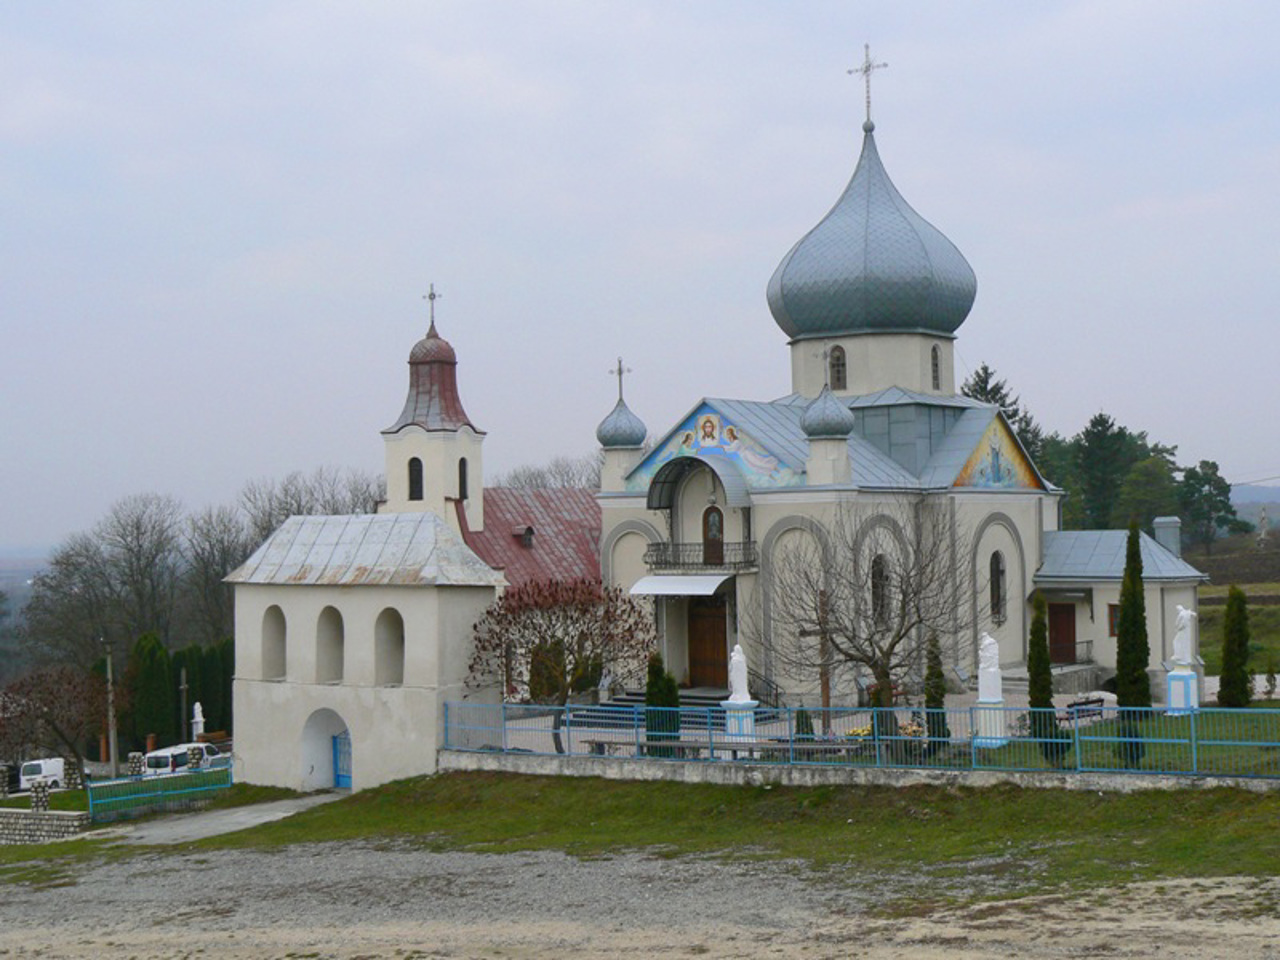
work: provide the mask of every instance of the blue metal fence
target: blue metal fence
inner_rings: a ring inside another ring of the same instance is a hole
[[[445,704],[445,747],[452,750],[579,756],[599,755],[688,762],[734,760],[747,762],[862,767],[1018,771],[1110,772],[1199,776],[1280,778],[1280,710],[1203,709],[1190,711],[1085,706],[1057,711],[977,705],[959,710],[929,710],[908,708],[757,709],[743,725],[721,708],[650,708],[643,706],[555,706]]]
[[[110,780],[92,780],[87,785],[91,820],[96,823],[139,816],[155,812],[186,809],[207,801],[219,791],[230,788],[233,783],[232,768],[228,765],[159,776],[139,776]]]

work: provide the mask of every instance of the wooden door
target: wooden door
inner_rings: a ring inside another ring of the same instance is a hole
[[[726,603],[724,597],[691,597],[689,604],[688,636],[689,680],[692,687],[728,688],[728,659],[726,647]]]
[[[705,511],[703,517],[703,565],[718,566],[723,564],[724,560],[723,514],[718,507],[710,506]]]
[[[1072,664],[1076,662],[1076,608],[1074,604],[1066,603],[1049,603],[1048,609],[1049,643],[1050,661],[1054,664]]]

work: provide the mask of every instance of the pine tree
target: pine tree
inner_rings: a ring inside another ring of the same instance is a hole
[[[155,633],[146,633],[139,638],[131,651],[129,672],[134,735],[140,743],[149,734],[155,734],[160,745],[168,745],[176,741],[174,726],[175,710],[175,692],[171,685],[169,654]]]
[[[1116,679],[1117,702],[1120,707],[1151,707],[1150,684],[1147,673],[1150,655],[1147,631],[1139,529],[1136,522],[1130,522],[1117,628]]]
[[[1248,669],[1248,662],[1250,635],[1246,594],[1233,584],[1229,590],[1223,624],[1222,664],[1218,702],[1220,706],[1241,708],[1249,706],[1251,698],[1251,680]]]

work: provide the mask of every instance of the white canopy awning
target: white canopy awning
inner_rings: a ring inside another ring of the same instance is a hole
[[[687,596],[709,596],[714,594],[719,586],[729,579],[730,575],[720,574],[710,575],[658,575],[643,577],[634,584],[630,591],[631,595]]]

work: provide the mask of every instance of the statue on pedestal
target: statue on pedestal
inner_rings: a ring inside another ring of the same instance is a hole
[[[727,702],[734,703],[746,703],[751,702],[748,686],[748,673],[745,655],[740,644],[735,644],[731,654],[729,665],[729,682],[730,694]]]
[[[1197,613],[1178,604],[1175,625],[1175,634],[1173,642],[1172,660],[1177,667],[1190,667],[1193,663],[1193,653],[1192,634],[1194,630]]]

